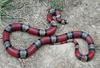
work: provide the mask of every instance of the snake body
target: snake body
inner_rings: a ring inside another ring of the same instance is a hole
[[[7,52],[12,56],[18,58],[25,59],[29,57],[35,53],[38,49],[44,45],[49,44],[60,43],[64,42],[68,42],[69,39],[77,39],[77,38],[82,39],[86,41],[88,45],[88,54],[84,55],[80,53],[79,49],[79,45],[78,42],[74,41],[76,40],[71,41],[74,43],[75,47],[75,55],[79,60],[84,61],[88,61],[92,60],[95,54],[95,45],[93,40],[91,36],[87,33],[83,31],[74,31],[66,33],[59,35],[53,35],[57,29],[57,23],[61,23],[65,24],[67,23],[66,20],[62,19],[61,16],[61,11],[56,9],[57,10],[53,9],[52,10],[51,9],[47,15],[47,19],[50,24],[51,24],[49,28],[44,30],[35,28],[25,24],[19,23],[15,23],[8,25],[5,29],[3,33],[3,42]],[[16,49],[16,48],[12,46],[10,39],[10,35],[12,32],[16,32],[14,31],[19,31],[26,32],[30,34],[38,36],[42,36],[42,38],[37,40],[30,45],[27,49]]]

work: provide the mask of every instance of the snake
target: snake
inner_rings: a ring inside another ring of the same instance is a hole
[[[10,24],[4,29],[3,34],[3,43],[7,52],[12,56],[16,58],[25,59],[33,55],[38,49],[47,44],[51,44],[51,45],[55,43],[68,43],[68,41],[72,39],[71,43],[72,42],[74,43],[75,51],[75,55],[77,58],[78,59],[81,61],[83,61],[87,62],[93,59],[95,55],[95,45],[93,39],[90,35],[89,33],[82,31],[72,31],[59,35],[54,35],[55,31],[56,33],[57,27],[57,23],[63,24],[67,24],[67,21],[63,19],[62,18],[61,16],[62,10],[56,9],[49,9],[47,16],[47,20],[50,25],[48,29],[40,29],[32,27],[29,25],[21,23],[17,22],[19,23],[14,23]],[[29,46],[28,48],[22,49],[18,49],[13,46],[12,45],[10,39],[10,35],[14,32],[16,32],[17,31],[25,32],[32,35],[40,36],[41,38],[37,40],[30,45]],[[87,41],[88,48],[88,52],[87,54],[83,54],[81,53],[79,47],[79,43],[74,39],[83,39],[86,43]]]

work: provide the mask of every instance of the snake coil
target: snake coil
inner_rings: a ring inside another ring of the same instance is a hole
[[[77,39],[77,38],[82,39],[86,41],[88,45],[88,54],[84,55],[80,53],[79,49],[79,45],[78,42],[74,41],[76,40],[71,41],[74,43],[75,47],[75,55],[79,60],[84,61],[88,61],[92,60],[95,54],[95,46],[92,38],[88,33],[81,31],[74,31],[66,33],[59,35],[53,35],[57,29],[57,23],[65,24],[67,23],[66,20],[65,20],[61,18],[61,14],[62,10],[56,9],[50,9],[47,15],[47,21],[49,22],[50,26],[48,29],[43,29],[45,30],[35,28],[25,24],[19,23],[14,23],[9,25],[4,29],[3,34],[3,42],[7,52],[12,56],[18,58],[25,59],[29,57],[33,54],[42,46],[48,44],[60,43],[64,42],[68,42],[69,39]],[[10,35],[12,32],[16,32],[14,31],[19,31],[26,32],[30,34],[38,36],[42,36],[42,38],[37,40],[30,45],[27,49],[17,49],[13,46],[12,45],[10,39]]]

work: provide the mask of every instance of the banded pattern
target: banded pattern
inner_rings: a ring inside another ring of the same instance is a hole
[[[57,26],[57,24],[58,23],[63,24],[67,24],[69,22],[61,18],[61,16],[62,10],[56,9],[50,8],[52,9],[49,9],[47,16],[48,23],[49,21],[52,26],[54,26],[52,25]],[[58,22],[56,23],[54,22]]]
[[[9,25],[5,28],[4,32],[7,33],[5,32],[11,33],[17,31],[28,32],[30,34],[38,36],[49,36],[54,34],[57,28],[56,26],[51,26],[47,29],[42,30],[44,29],[39,29],[32,27],[31,27],[28,25],[20,23],[14,23]]]
[[[74,32],[69,32],[64,34],[55,36],[45,37],[40,39],[41,43],[44,43],[40,46],[47,44],[50,44],[62,42],[66,41],[70,39],[75,39],[79,38],[85,40],[87,42],[88,46],[89,53],[85,55],[81,54],[79,50],[79,45],[76,41],[72,41],[75,45],[75,54],[78,59],[82,61],[88,61],[92,60],[95,54],[95,45],[92,38],[88,33],[81,31],[72,31]]]
[[[5,29],[3,33],[3,42],[7,52],[11,55],[17,58],[25,59],[29,57],[33,54],[41,47],[44,45],[49,44],[59,43],[66,42],[70,42],[67,40],[74,39],[78,39],[76,38],[82,39],[86,41],[88,45],[88,50],[89,50],[88,54],[84,55],[80,53],[79,49],[79,45],[78,42],[74,41],[76,40],[70,41],[73,42],[75,45],[75,55],[79,60],[84,61],[88,61],[92,60],[95,54],[95,45],[92,38],[88,33],[81,31],[74,31],[59,35],[53,35],[55,32],[57,28],[57,22],[60,23],[62,22],[66,24],[66,22],[62,19],[61,18],[60,13],[61,15],[61,10],[53,9],[51,9],[48,14],[47,16],[47,20],[49,21],[51,25],[48,29],[44,30],[39,29],[32,27],[31,27],[28,25],[20,23],[15,23],[8,25]],[[17,49],[14,47],[12,45],[10,41],[10,35],[12,32],[16,32],[14,31],[19,31],[26,32],[33,35],[39,36],[43,36],[42,38],[37,40],[30,45],[27,49]]]
[[[70,32],[60,35],[54,36],[50,36],[44,37],[34,42],[33,43],[28,49],[18,50],[13,47],[12,46],[10,42],[9,35],[10,35],[9,32],[4,31],[3,36],[3,38],[4,44],[8,53],[15,57],[24,59],[30,56],[43,45],[48,44],[52,44],[66,41],[70,39],[73,39],[80,38],[86,41],[88,45],[88,47],[89,53],[86,55],[81,54],[79,50],[79,46],[78,43],[73,41],[75,44],[75,54],[78,59],[84,61],[88,61],[92,59],[93,59],[95,52],[95,46],[91,36],[87,33],[82,31],[76,31]]]
[[[3,35],[3,39],[4,45],[8,53],[13,56],[17,58],[21,58],[24,59],[28,57],[30,54],[31,56],[31,49],[33,54],[35,51],[36,49],[37,51],[37,46],[39,49],[39,43],[40,45],[39,41],[36,42],[34,47],[32,46],[27,49],[21,49],[19,50],[13,47],[10,41],[10,35],[12,32],[19,31],[26,32],[33,35],[40,36],[49,36],[55,33],[55,32],[57,28],[56,26],[52,26],[47,29],[48,30],[37,29],[33,27],[31,27],[28,25],[20,23],[15,23],[8,25],[4,30]]]

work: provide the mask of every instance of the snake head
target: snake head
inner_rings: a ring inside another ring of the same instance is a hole
[[[50,22],[52,22],[52,20],[57,22],[58,23],[63,25],[68,24],[68,21],[63,19],[61,13],[64,11],[59,9],[50,8],[48,12],[48,15],[47,20]]]

